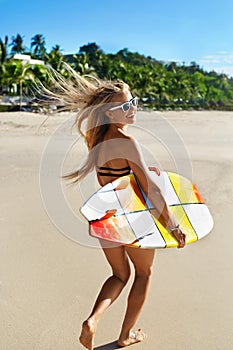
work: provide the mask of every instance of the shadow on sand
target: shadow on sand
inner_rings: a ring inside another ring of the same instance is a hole
[[[118,346],[117,341],[115,341],[113,342],[99,346],[94,348],[94,350],[109,350],[122,349],[120,348],[122,347]]]

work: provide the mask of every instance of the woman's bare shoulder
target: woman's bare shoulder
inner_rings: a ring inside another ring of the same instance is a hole
[[[133,137],[133,136],[129,134],[125,131],[119,128],[117,134],[118,134],[120,138],[122,138],[126,140],[136,141],[135,137]]]
[[[121,150],[125,156],[125,152],[127,149],[127,152],[134,151],[138,148],[138,142],[135,138],[135,137],[130,134],[125,130],[123,130],[119,127],[120,128],[115,128],[107,132],[100,146],[101,147],[101,151],[104,151],[111,154],[117,151],[119,153]]]

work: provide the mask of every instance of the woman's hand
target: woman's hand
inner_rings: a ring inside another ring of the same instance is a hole
[[[157,175],[160,176],[160,172],[159,168],[153,167],[148,167],[149,170],[152,171],[156,172]]]
[[[179,243],[177,248],[183,248],[185,246],[186,242],[186,234],[182,232],[183,231],[179,228],[176,229],[171,232],[171,233],[178,242]]]

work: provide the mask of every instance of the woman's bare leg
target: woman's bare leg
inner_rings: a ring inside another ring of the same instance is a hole
[[[87,320],[83,324],[82,331],[79,339],[82,345],[86,347],[89,350],[93,350],[93,345],[94,337],[96,330],[98,322],[104,312],[114,301],[119,295],[126,284],[129,278],[130,274],[130,268],[128,258],[124,247],[119,246],[112,248],[103,248],[106,257],[112,269],[113,275],[107,279],[102,288],[98,296],[92,311],[90,315]]]
[[[154,261],[155,250],[146,249],[142,249],[128,248],[127,246],[126,250],[135,267],[135,279],[130,292],[128,299],[128,303],[126,312],[118,342],[119,346],[127,346],[139,341],[143,340],[145,336],[144,333],[139,330],[134,333],[134,337],[131,336],[131,331],[136,322],[144,304],[148,294],[151,278],[153,259]]]

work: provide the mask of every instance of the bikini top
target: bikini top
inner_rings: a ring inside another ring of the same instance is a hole
[[[120,168],[116,169],[108,167],[102,167],[96,166],[97,169],[101,171],[98,171],[98,175],[103,176],[119,177],[123,176],[128,175],[131,173],[131,169],[130,166],[124,167],[125,168]],[[112,171],[110,172],[108,172],[108,171]],[[117,173],[114,173],[115,172]]]

